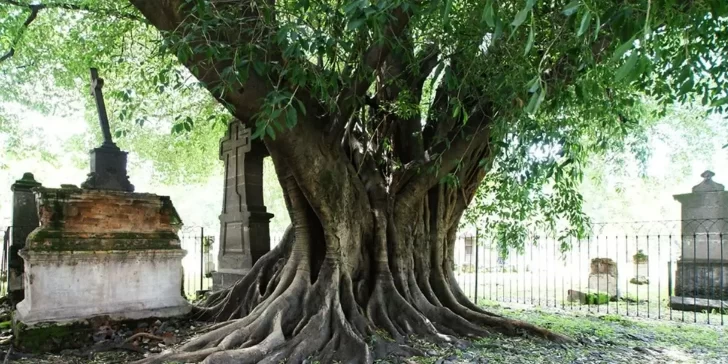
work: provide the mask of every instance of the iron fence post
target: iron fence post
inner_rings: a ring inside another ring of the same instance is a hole
[[[475,295],[474,301],[477,306],[478,300],[478,287],[479,265],[479,230],[476,226],[475,239],[475,280],[474,297]]]
[[[201,247],[200,252],[200,291],[204,290],[204,278],[205,274],[204,269],[204,227],[200,227],[200,243]]]

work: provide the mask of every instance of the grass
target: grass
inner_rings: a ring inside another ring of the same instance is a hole
[[[413,358],[402,361],[395,359],[378,361],[379,363],[440,364],[471,363],[641,363],[723,363],[728,355],[728,336],[725,328],[720,327],[687,323],[663,322],[624,317],[613,314],[595,314],[588,312],[559,312],[530,308],[510,309],[492,300],[484,305],[488,310],[513,318],[527,321],[566,335],[577,341],[576,345],[562,345],[526,337],[509,337],[495,335],[475,341],[471,347],[466,349],[426,347],[430,352],[430,356]]]

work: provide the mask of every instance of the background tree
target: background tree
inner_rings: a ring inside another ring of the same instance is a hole
[[[718,57],[728,49],[724,1],[494,1],[307,1],[131,1],[138,11],[121,4],[87,2],[47,5],[1,0],[6,5],[2,35],[8,51],[2,60],[16,64],[4,79],[20,80],[47,70],[46,80],[64,89],[77,87],[76,75],[85,75],[87,64],[120,69],[140,86],[127,98],[171,97],[205,88],[228,111],[252,127],[264,141],[278,173],[293,224],[279,246],[260,260],[245,278],[229,290],[213,295],[199,314],[223,322],[219,328],[191,342],[164,360],[223,362],[299,362],[312,355],[323,361],[366,362],[389,352],[414,353],[404,339],[414,333],[436,342],[458,342],[457,336],[481,336],[492,330],[513,334],[524,332],[560,341],[566,338],[528,324],[495,316],[468,302],[451,273],[454,236],[464,212],[483,184],[486,206],[511,221],[524,221],[536,213],[549,227],[566,220],[568,233],[579,234],[585,226],[577,187],[587,155],[606,148],[629,133],[645,113],[638,100],[644,92],[665,105],[696,100],[721,112],[727,104],[725,66]],[[54,49],[40,32],[33,37],[32,28],[44,18],[52,39],[63,30],[77,31],[75,54],[87,62],[74,62],[76,74],[55,69],[60,52],[21,55],[20,46]],[[172,82],[170,75],[186,75],[175,62],[180,61],[200,83]],[[392,337],[395,343],[365,341],[377,327]],[[180,118],[173,128],[189,130],[201,119]],[[13,97],[20,102],[33,94],[19,89]],[[190,102],[190,110],[199,109],[207,100]],[[162,71],[144,74],[146,68]]]

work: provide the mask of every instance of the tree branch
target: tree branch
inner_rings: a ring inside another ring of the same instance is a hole
[[[108,9],[94,8],[87,5],[83,5],[67,3],[58,3],[54,2],[52,3],[30,4],[25,3],[15,0],[0,0],[0,3],[4,3],[12,5],[31,9],[36,6],[38,10],[49,9],[60,9],[86,12],[95,14],[124,19],[145,23],[148,23],[145,18],[132,13],[120,12]]]
[[[394,9],[392,15],[393,21],[386,26],[384,40],[376,41],[369,46],[358,63],[358,67],[352,71],[346,69],[342,75],[347,79],[344,83],[351,86],[342,91],[337,101],[338,111],[338,117],[334,118],[331,128],[331,133],[333,140],[341,140],[343,134],[345,130],[345,126],[351,114],[360,107],[366,92],[371,84],[376,73],[391,51],[393,42],[404,33],[409,23],[411,14],[401,6]]]
[[[30,9],[30,13],[22,25],[20,30],[16,36],[12,40],[10,49],[0,57],[0,63],[7,60],[15,55],[16,48],[31,23],[37,18],[38,14],[41,10],[54,8],[61,9],[87,12],[101,15],[110,16],[147,23],[145,19],[134,14],[120,13],[104,9],[96,9],[83,5],[63,3],[33,4],[28,4],[13,0],[0,0],[0,3],[8,4],[18,7]]]
[[[0,57],[0,63],[12,57],[15,53],[15,48],[22,38],[22,37],[29,26],[37,17],[39,10],[43,9],[42,5],[28,5],[28,7],[31,11],[30,13],[22,25],[20,30],[11,43],[11,47],[7,52]],[[16,1],[8,0],[14,3]]]

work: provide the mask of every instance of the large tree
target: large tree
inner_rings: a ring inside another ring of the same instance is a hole
[[[196,313],[220,322],[216,329],[182,346],[177,352],[148,361],[177,360],[216,363],[298,363],[311,356],[323,362],[367,362],[388,353],[415,354],[405,340],[413,334],[438,343],[460,343],[460,338],[482,336],[494,331],[512,335],[524,333],[564,342],[567,337],[490,313],[471,303],[459,288],[452,271],[455,234],[465,210],[480,188],[488,211],[510,221],[525,221],[534,213],[543,214],[551,227],[566,219],[567,232],[579,233],[581,199],[575,191],[586,156],[620,141],[640,119],[639,99],[649,94],[664,104],[699,101],[721,111],[726,103],[726,65],[721,55],[728,54],[727,9],[724,0],[673,1],[663,0],[608,1],[474,0],[287,1],[131,0],[133,7],[94,1],[44,3],[0,0],[8,14],[2,62],[16,62],[4,79],[27,82],[39,70],[49,70],[60,88],[77,87],[60,64],[74,64],[76,71],[94,62],[104,62],[156,87],[119,92],[117,97],[136,106],[144,103],[138,95],[177,95],[203,87],[231,114],[254,129],[271,154],[281,184],[292,223],[279,246],[258,261],[247,276],[231,288],[213,295]],[[37,50],[54,35],[27,37],[39,20],[55,34],[88,26],[67,41],[85,44],[66,55],[54,44],[46,45],[55,58],[22,53],[23,46]],[[169,74],[180,76],[175,63],[185,66],[200,83],[170,82]],[[191,129],[194,119],[183,117],[174,130]],[[166,67],[162,73],[137,75],[149,66]],[[85,52],[95,54],[98,58],[62,62]],[[4,96],[19,101],[33,92],[9,94]],[[121,49],[121,56],[101,56]],[[35,63],[45,58],[52,66]],[[377,338],[386,334],[393,342]]]

